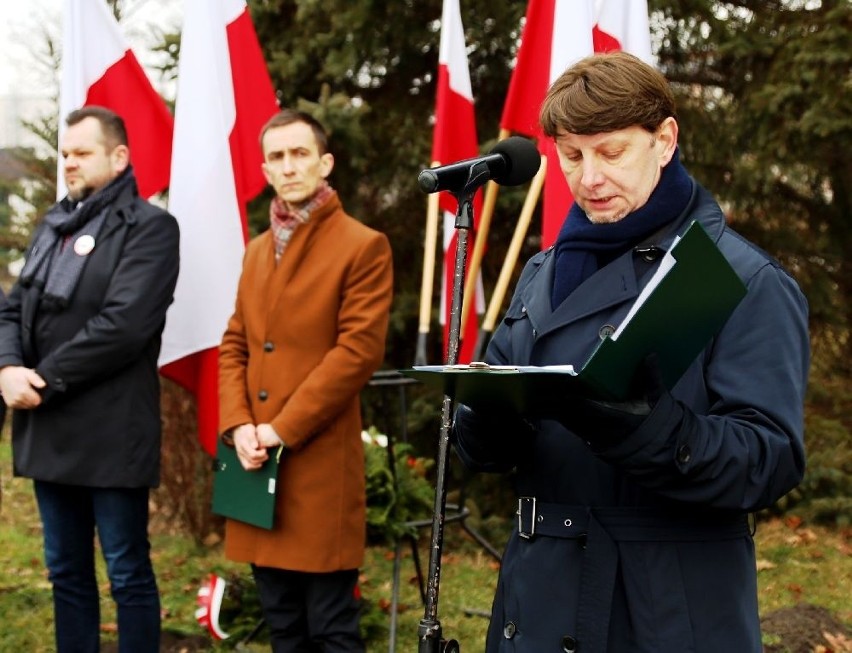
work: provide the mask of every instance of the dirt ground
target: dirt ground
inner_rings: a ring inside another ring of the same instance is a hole
[[[852,653],[852,631],[836,618],[826,608],[804,603],[796,606],[780,609],[766,615],[761,621],[763,634],[771,634],[781,639],[781,643],[765,646],[765,653]]]

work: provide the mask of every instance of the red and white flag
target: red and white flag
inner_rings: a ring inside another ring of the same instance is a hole
[[[594,0],[530,0],[528,6],[515,69],[512,75],[501,121],[501,128],[538,138],[540,152],[547,156],[547,169],[545,179],[542,226],[542,249],[552,245],[573,200],[564,177],[551,139],[543,138],[538,120],[540,106],[552,82],[569,66],[580,59],[593,53],[592,32],[594,21]]]
[[[595,52],[622,50],[633,53],[648,63],[652,63],[647,0],[529,0],[516,66],[513,72],[501,121],[501,128],[539,138],[539,150],[547,156],[548,162],[544,192],[541,248],[545,249],[555,241],[573,199],[561,171],[552,141],[542,137],[538,120],[539,109],[549,87],[564,70],[576,61]]]
[[[132,162],[140,193],[146,198],[168,187],[172,143],[173,119],[164,101],[155,90],[126,41],[105,0],[65,0],[60,95],[59,137],[60,143],[65,130],[64,118],[72,111],[86,105],[100,105],[114,111],[124,119],[128,133]],[[57,199],[64,197],[67,192],[62,171],[62,160],[59,156],[57,180]]]
[[[647,0],[599,0],[599,4],[596,23],[593,34],[595,52],[624,51],[633,54],[649,64],[655,64],[652,54]]]
[[[263,125],[278,109],[275,94],[245,0],[186,0],[178,74],[175,129],[169,207],[181,227],[181,267],[173,304],[168,311],[160,359],[161,373],[192,391],[196,396],[200,444],[213,456],[218,426],[218,348],[229,318],[232,314],[247,236],[245,204],[262,190],[266,183],[261,171],[262,157],[257,138]]]
[[[463,27],[458,0],[444,0],[442,15],[435,120],[433,139],[432,160],[444,165],[479,155],[473,97]],[[441,298],[441,322],[444,326],[444,361],[448,353],[450,315],[458,233],[455,227],[457,202],[451,194],[442,191],[438,200],[443,216],[443,236],[444,268]],[[474,315],[484,312],[484,299],[480,274],[477,280],[475,302],[468,317],[464,332],[460,334],[461,341],[457,363],[467,363],[471,361],[478,334],[478,321]],[[474,202],[474,218],[481,212],[481,193],[477,193]],[[474,230],[470,230],[468,240],[468,254],[473,250]]]

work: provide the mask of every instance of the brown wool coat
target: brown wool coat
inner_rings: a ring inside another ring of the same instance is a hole
[[[246,423],[270,423],[288,445],[279,470],[275,525],[271,532],[229,519],[226,525],[225,553],[229,559],[291,570],[321,572],[358,568],[362,564],[365,544],[365,479],[359,392],[382,362],[392,293],[392,259],[388,238],[345,214],[336,194],[295,231],[276,267],[270,230],[252,240],[247,249],[235,307],[220,348],[220,433]]]

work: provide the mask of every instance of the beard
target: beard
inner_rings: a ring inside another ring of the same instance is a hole
[[[95,192],[95,188],[87,185],[80,188],[76,190],[70,190],[69,188],[68,194],[71,199],[76,202],[80,202],[85,200],[89,197]]]

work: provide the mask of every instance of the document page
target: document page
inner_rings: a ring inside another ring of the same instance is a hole
[[[629,323],[634,316],[641,308],[657,287],[673,268],[677,262],[671,251],[680,239],[677,235],[672,245],[663,258],[656,272],[637,298],[627,315],[618,328],[611,337],[612,340],[617,340],[620,334]]]

